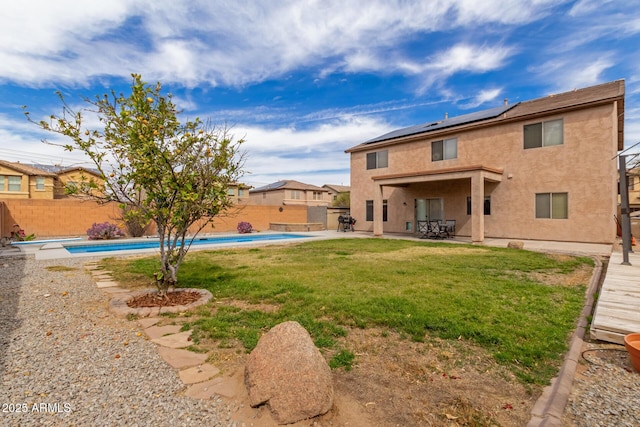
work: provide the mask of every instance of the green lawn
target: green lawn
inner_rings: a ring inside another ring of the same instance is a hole
[[[318,346],[339,350],[337,364],[354,359],[349,349],[336,349],[337,338],[347,333],[345,327],[378,327],[395,331],[419,343],[433,337],[456,340],[461,337],[485,348],[498,362],[507,366],[523,383],[546,384],[556,374],[584,301],[587,283],[566,284],[561,280],[576,269],[594,265],[590,258],[556,257],[528,251],[454,244],[370,238],[326,240],[286,246],[230,250],[193,252],[188,255],[179,272],[180,287],[207,288],[218,302],[199,308],[186,328],[194,329],[194,337],[214,338],[223,347],[238,339],[249,352],[256,344],[261,334],[282,321],[297,320],[309,331]],[[153,257],[123,262],[109,260],[109,267],[122,282],[139,280],[139,275],[150,278],[158,261]],[[247,302],[245,309],[232,304],[219,303],[221,299]],[[251,308],[253,304],[269,304],[278,310]]]

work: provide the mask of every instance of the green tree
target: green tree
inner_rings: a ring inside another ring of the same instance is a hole
[[[62,102],[62,115],[50,115],[50,120],[34,121],[24,107],[27,119],[41,128],[71,138],[71,144],[58,144],[69,151],[78,150],[86,154],[93,162],[105,181],[105,192],[101,194],[89,191],[97,186],[93,181],[77,187],[75,191],[82,192],[99,200],[119,202],[128,219],[143,223],[151,221],[155,223],[160,242],[160,267],[155,276],[159,294],[164,296],[169,287],[176,284],[178,270],[190,247],[193,238],[219,214],[223,212],[234,203],[228,196],[227,187],[242,175],[244,155],[240,150],[243,139],[236,140],[227,127],[214,126],[197,118],[181,123],[178,119],[179,112],[172,101],[171,95],[162,96],[160,83],[150,87],[139,74],[132,74],[131,94],[126,97],[113,91],[109,94],[83,99],[92,107],[76,112],[67,104],[62,94],[57,93]],[[97,129],[88,128],[90,114],[97,114],[100,123]]]

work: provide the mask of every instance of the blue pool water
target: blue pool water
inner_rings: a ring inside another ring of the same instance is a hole
[[[70,245],[63,245],[67,251],[73,254],[84,253],[135,250],[159,248],[159,241],[155,239],[141,241],[129,242],[97,243]],[[198,237],[192,242],[192,246],[250,242],[269,241],[313,237],[307,235],[287,234],[283,233],[265,234],[255,234],[242,234],[230,236],[208,237]]]

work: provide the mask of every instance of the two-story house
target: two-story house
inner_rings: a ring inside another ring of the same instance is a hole
[[[482,242],[485,237],[609,243],[614,241],[617,197],[617,152],[623,149],[624,81],[620,80],[510,105],[505,101],[503,106],[396,130],[345,150],[351,157],[351,213],[358,221],[358,229],[372,231],[375,236],[388,232],[416,232],[418,220],[456,220],[456,235],[469,236],[473,242]]]
[[[282,180],[264,186],[249,190],[249,203],[257,205],[289,205],[326,206],[330,205],[327,189],[293,180]]]

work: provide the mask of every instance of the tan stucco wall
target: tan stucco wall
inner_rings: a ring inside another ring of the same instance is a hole
[[[440,134],[436,137],[399,145],[372,147],[372,151],[388,149],[388,168],[366,170],[366,152],[351,152],[351,213],[358,221],[356,229],[373,231],[373,222],[365,222],[365,201],[374,199],[375,185],[371,177],[383,175],[455,168],[477,165],[503,170],[502,182],[496,183],[485,182],[485,195],[491,195],[491,215],[484,217],[485,237],[594,242],[613,242],[615,236],[614,215],[616,207],[616,189],[617,171],[614,157],[617,153],[617,112],[613,104],[581,111],[577,111],[457,133]],[[413,184],[399,188],[384,187],[383,197],[388,200],[388,220],[384,225],[384,232],[405,232],[405,222],[412,222],[415,231],[414,204],[416,198],[443,198],[445,219],[457,220],[457,235],[471,235],[471,217],[466,214],[466,197],[470,195],[471,187],[470,179]],[[523,145],[523,125],[561,118],[564,122],[564,145],[545,147],[524,150]],[[569,219],[535,219],[535,193],[568,192]],[[448,137],[458,137],[458,159],[431,162],[431,142]]]
[[[0,175],[4,176],[4,184],[3,188],[0,188],[0,199],[4,198],[7,199],[29,199],[29,177],[13,169],[8,168],[0,165]],[[17,176],[21,177],[21,187],[20,191],[8,191],[8,185],[9,187],[8,178],[10,176]]]
[[[119,224],[120,211],[115,203],[100,205],[93,201],[84,201],[70,198],[54,200],[0,200],[0,209],[2,209],[1,237],[8,237],[13,224],[17,223],[24,229],[27,234],[35,234],[38,238],[58,236],[86,236],[86,231],[95,223],[109,222]],[[245,205],[230,209],[225,215],[218,216],[214,221],[214,228],[210,225],[203,229],[201,233],[224,232],[231,232],[236,231],[238,222],[243,221],[250,222],[255,230],[262,231],[268,230],[270,222],[291,223],[303,223],[307,221],[307,206],[249,206]],[[151,227],[150,234],[155,233]]]

